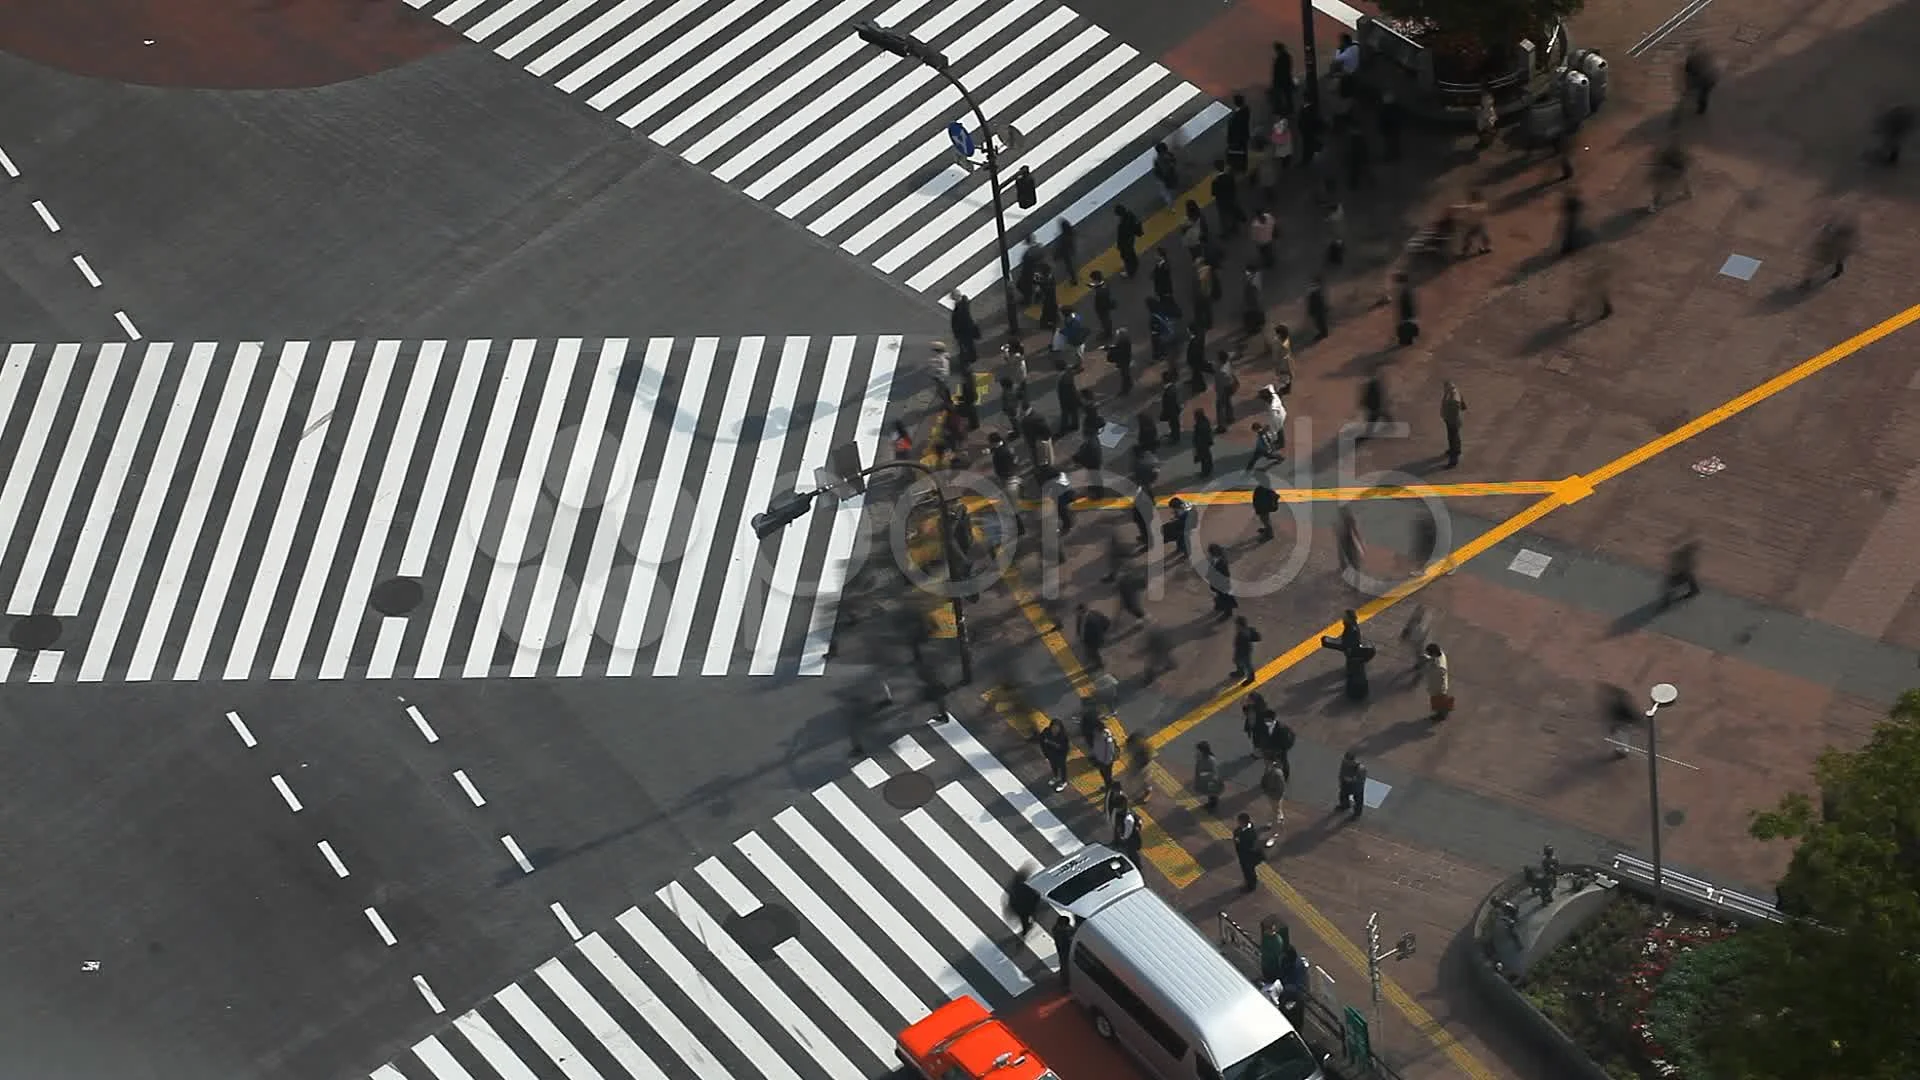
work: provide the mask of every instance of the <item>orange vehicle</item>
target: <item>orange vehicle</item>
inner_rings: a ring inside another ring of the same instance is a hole
[[[899,1033],[895,1052],[910,1073],[931,1080],[1059,1080],[1011,1029],[973,998],[964,996],[951,1001]]]

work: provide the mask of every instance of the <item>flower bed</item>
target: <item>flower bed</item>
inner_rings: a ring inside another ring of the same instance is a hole
[[[1718,1080],[1706,1067],[1704,1039],[1737,996],[1738,975],[1746,962],[1746,951],[1736,937],[1737,925],[1670,910],[1658,912],[1643,897],[1617,889],[1604,909],[1551,953],[1533,964],[1520,988],[1525,997],[1611,1076],[1621,1080]]]

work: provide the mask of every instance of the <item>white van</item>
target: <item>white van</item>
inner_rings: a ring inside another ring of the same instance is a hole
[[[1087,1009],[1098,1034],[1121,1045],[1158,1080],[1323,1080],[1322,1063],[1278,1008],[1183,916],[1148,888],[1138,870],[1125,856],[1105,846],[1091,845],[1057,865],[1034,874],[1029,882],[1059,919],[1073,920],[1069,945],[1060,952],[1071,995]],[[1056,929],[1056,943],[1066,936]]]

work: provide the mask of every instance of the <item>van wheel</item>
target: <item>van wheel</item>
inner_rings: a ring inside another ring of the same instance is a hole
[[[1116,1038],[1115,1031],[1108,1017],[1100,1009],[1094,1009],[1091,1014],[1091,1018],[1094,1029],[1101,1038],[1111,1041]]]

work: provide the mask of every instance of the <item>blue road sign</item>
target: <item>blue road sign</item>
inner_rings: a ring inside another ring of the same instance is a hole
[[[953,121],[948,128],[948,134],[957,153],[963,157],[971,157],[975,151],[974,140],[965,125],[959,121]]]

